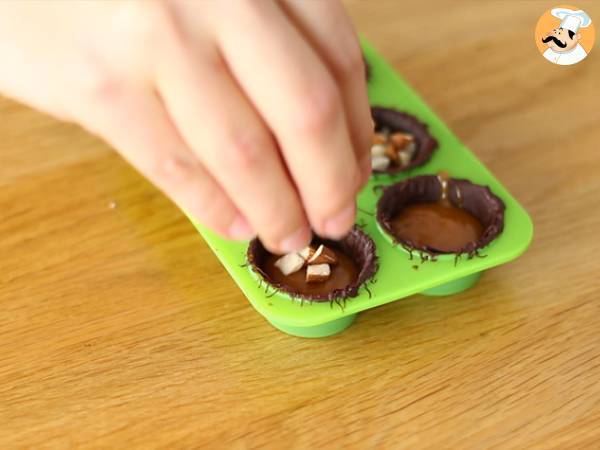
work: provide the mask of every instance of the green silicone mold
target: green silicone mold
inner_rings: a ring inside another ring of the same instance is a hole
[[[379,260],[379,269],[368,289],[362,289],[359,296],[347,300],[343,305],[303,302],[272,290],[258,280],[256,275],[244,264],[248,243],[224,240],[193,220],[195,226],[257,311],[278,329],[292,335],[307,337],[323,337],[338,333],[350,326],[359,312],[418,293],[436,296],[456,294],[473,286],[485,270],[512,260],[525,251],[532,239],[533,226],[530,218],[524,209],[427,106],[422,100],[364,40],[363,49],[371,68],[371,78],[369,82],[369,97],[372,105],[389,107],[410,113],[429,125],[430,132],[439,142],[439,146],[428,163],[407,173],[375,176],[359,195],[357,222],[376,243]],[[481,252],[482,258],[476,257],[468,260],[465,255],[455,264],[454,258],[443,257],[436,261],[422,262],[416,253],[412,259],[405,250],[394,245],[380,230],[375,220],[375,209],[379,194],[373,190],[373,186],[391,184],[416,175],[437,173],[441,170],[447,170],[453,178],[464,178],[489,187],[506,204],[504,232]]]

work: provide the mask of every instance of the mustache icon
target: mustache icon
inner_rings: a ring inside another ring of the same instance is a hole
[[[557,38],[554,36],[548,36],[542,39],[543,44],[544,43],[547,43],[551,41],[553,41],[557,46],[561,48],[565,48],[567,45],[567,44],[562,42]]]

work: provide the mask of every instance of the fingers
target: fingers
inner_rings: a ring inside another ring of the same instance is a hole
[[[364,62],[358,38],[350,21],[341,3],[335,0],[323,1],[288,0],[281,2],[283,8],[294,23],[310,41],[313,46],[323,57],[337,80],[343,98],[348,127],[351,133],[354,150],[361,170],[362,186],[368,181],[371,171],[370,149],[372,137],[371,116],[366,84]]]
[[[275,135],[288,168],[298,190],[310,222],[317,233],[336,239],[342,237],[353,225],[355,214],[355,196],[361,177],[345,117],[343,100],[335,81],[322,61],[274,2],[220,2],[220,14],[235,15],[235,22],[223,22],[215,32],[220,48],[233,75]],[[257,64],[262,64],[262,70],[257,70]]]
[[[157,74],[157,82],[169,111],[185,140],[198,158],[214,176],[237,207],[247,219],[266,247],[273,252],[284,253],[301,249],[309,243],[311,234],[298,194],[286,171],[272,136],[230,75],[217,54],[206,48],[177,47],[168,52],[169,62],[161,65]]]
[[[122,95],[118,88],[112,93],[105,92],[100,104],[84,113],[90,128],[106,137],[132,165],[153,182],[182,208],[204,224],[223,236],[234,239],[250,239],[254,233],[248,222],[203,166],[188,149],[173,125],[161,102],[151,90],[128,87]]]

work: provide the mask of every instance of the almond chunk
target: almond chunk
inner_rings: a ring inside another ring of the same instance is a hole
[[[385,147],[385,156],[387,156],[392,164],[398,165],[400,161],[399,160],[398,149],[393,145],[390,144]]]
[[[387,139],[385,135],[381,133],[377,133],[377,132],[373,134],[372,144],[374,145],[381,144],[385,144]]]
[[[390,139],[391,143],[399,150],[404,148],[410,143],[414,141],[414,137],[411,135],[406,133],[400,132],[397,132],[393,133]]]
[[[308,265],[306,272],[306,283],[322,282],[327,280],[330,276],[330,266],[327,264],[318,264],[314,265]]]
[[[308,265],[331,264],[337,264],[337,258],[335,252],[321,244],[314,253],[307,261]]]
[[[314,254],[315,250],[312,246],[309,245],[300,251],[299,254],[305,261],[308,261],[313,254]]]
[[[305,260],[297,253],[290,253],[283,256],[276,261],[275,264],[283,274],[283,275],[287,276],[299,270],[304,266]]]
[[[382,144],[376,144],[371,147],[371,155],[374,156],[383,156],[386,152],[386,146]]]
[[[412,159],[411,155],[408,151],[404,150],[403,150],[399,152],[400,165],[401,167],[405,167],[409,165]]]
[[[416,142],[414,141],[412,142],[411,142],[402,150],[409,154],[411,158],[413,158],[415,154],[417,149]]]
[[[372,156],[371,161],[373,170],[382,171],[384,171],[389,167],[390,163],[390,159],[386,156]]]

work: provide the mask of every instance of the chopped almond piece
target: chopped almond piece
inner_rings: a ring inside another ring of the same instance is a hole
[[[413,141],[409,143],[403,151],[407,152],[410,156],[411,158],[415,155],[417,147],[416,148],[416,143],[417,142]]]
[[[313,254],[314,254],[315,250],[312,246],[309,245],[300,251],[299,254],[305,261],[308,261]]]
[[[382,144],[376,144],[371,147],[371,155],[374,156],[381,156],[385,155],[386,149],[386,147]]]
[[[331,264],[337,264],[337,258],[334,252],[330,249],[321,244],[314,253],[307,261],[308,265]]]
[[[392,144],[399,150],[400,150],[406,147],[409,143],[414,141],[414,137],[412,135],[401,132],[397,132],[393,133],[390,139]]]
[[[290,253],[283,256],[276,261],[275,264],[284,275],[287,276],[299,270],[304,266],[305,260],[297,253]]]
[[[411,163],[412,158],[411,154],[407,151],[403,150],[398,153],[400,161],[400,166],[403,167],[407,166]]]
[[[391,163],[397,165],[399,164],[399,161],[398,150],[394,145],[388,144],[385,148],[385,156],[387,156]]]
[[[330,276],[330,266],[327,264],[318,264],[314,265],[308,265],[306,272],[306,283],[322,282],[327,280]]]
[[[372,156],[371,161],[372,168],[373,170],[382,171],[386,170],[389,167],[390,163],[390,159],[386,156]]]
[[[377,133],[377,132],[373,134],[372,144],[374,145],[381,144],[385,144],[387,140],[385,135],[381,133]]]

